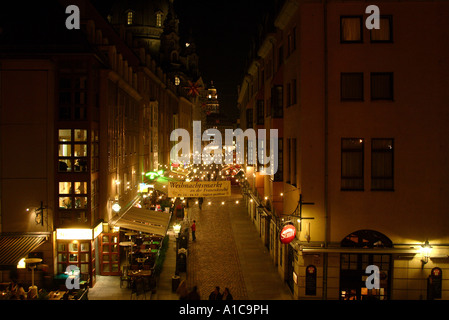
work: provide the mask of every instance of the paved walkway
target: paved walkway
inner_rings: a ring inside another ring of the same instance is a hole
[[[205,199],[201,210],[191,201],[191,205],[187,212],[188,223],[196,219],[197,231],[197,238],[196,242],[189,241],[187,260],[187,273],[180,273],[181,280],[185,278],[189,289],[196,285],[202,300],[206,300],[216,286],[220,286],[221,292],[227,286],[235,300],[291,300],[292,296],[287,286],[282,280],[271,260],[268,251],[263,244],[256,229],[246,212],[246,208],[238,187],[233,187],[233,192],[231,197]],[[169,231],[170,243],[156,292],[146,299],[151,300],[178,300],[177,294],[172,292],[172,278],[175,274],[176,252],[176,240],[173,233]],[[99,277],[96,286],[90,290],[89,298],[93,300],[98,299],[130,299],[129,289],[120,289],[118,277]],[[109,290],[105,288],[107,282],[114,286]],[[104,278],[116,278],[116,284],[110,279]]]

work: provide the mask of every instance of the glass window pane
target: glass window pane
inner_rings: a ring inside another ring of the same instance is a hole
[[[109,254],[104,254],[103,257],[103,262],[109,262]]]
[[[59,194],[70,194],[71,192],[71,182],[59,182]]]
[[[89,243],[84,243],[86,242],[82,243],[81,242],[80,249],[82,252],[86,252],[89,251],[90,246]]]
[[[103,243],[109,243],[109,237],[107,235],[103,235],[102,239]]]
[[[67,249],[67,248],[66,244],[62,243],[58,243],[58,251],[66,251]]]
[[[69,256],[69,262],[78,262],[78,254],[70,253]]]
[[[59,208],[62,209],[71,209],[72,207],[72,201],[71,197],[59,197]]]
[[[87,141],[87,130],[81,129],[75,129],[74,132],[75,133],[74,140],[77,141]]]
[[[361,25],[362,21],[361,17],[343,17],[345,18],[341,18],[341,41],[344,42],[358,42],[362,41],[362,32],[361,34],[362,29]]]
[[[71,159],[59,159],[58,167],[58,171],[61,172],[70,172],[72,168],[72,163]]]
[[[59,253],[58,256],[58,262],[67,262],[67,254],[65,253]]]
[[[80,255],[81,261],[82,262],[89,262],[89,254],[87,253],[83,253]]]
[[[392,22],[391,16],[389,17],[380,17],[380,29],[372,29],[371,32],[371,41],[374,42],[387,42],[392,41],[392,37],[391,20]]]
[[[78,250],[78,243],[70,243],[69,246],[69,251],[73,252],[77,252]]]
[[[86,157],[87,155],[87,144],[75,144],[74,147],[74,156],[77,157]]]
[[[89,264],[83,263],[82,265],[81,263],[80,272],[83,273],[89,273]]]
[[[341,100],[354,100],[359,101],[363,100],[363,73],[341,73]]]
[[[112,268],[111,271],[114,272],[118,272],[119,270],[118,264],[112,264]]]
[[[105,253],[109,253],[109,245],[103,245],[103,252]]]
[[[75,159],[74,167],[74,171],[77,172],[87,172],[87,159],[83,158],[79,159]]]
[[[103,272],[110,272],[110,267],[109,263],[105,263],[104,265],[103,263]]]
[[[62,142],[70,142],[71,140],[71,129],[60,129],[59,132],[59,141]]]
[[[75,193],[78,194],[87,194],[87,182],[75,182]]]
[[[87,208],[87,197],[75,197],[75,209],[83,209]]]
[[[61,157],[68,157],[72,156],[72,149],[70,144],[59,144],[59,150],[58,155]]]

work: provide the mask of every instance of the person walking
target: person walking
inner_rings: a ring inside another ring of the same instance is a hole
[[[202,209],[203,199],[204,201],[203,197],[200,197],[198,200],[199,206],[200,211]]]
[[[214,290],[214,291],[211,292],[209,296],[209,300],[222,300],[222,294],[220,292],[220,287],[218,286],[216,286]]]
[[[233,300],[233,297],[229,290],[230,289],[226,287],[224,290],[223,297],[222,295],[222,300]]]
[[[191,227],[192,235],[192,241],[195,241],[196,239],[196,220],[193,220],[193,223]]]
[[[200,294],[199,294],[197,286],[195,286],[191,289],[193,290],[187,295],[186,300],[200,300]]]

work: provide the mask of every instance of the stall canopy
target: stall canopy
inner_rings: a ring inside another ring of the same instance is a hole
[[[0,265],[16,265],[23,258],[27,257],[28,254],[37,248],[46,241],[49,237],[49,235],[40,235],[18,234],[2,234],[0,237]]]
[[[166,234],[170,220],[170,212],[165,212],[155,211],[136,207],[132,207],[116,221],[111,223],[113,226],[118,227],[129,229],[142,232],[164,236]]]

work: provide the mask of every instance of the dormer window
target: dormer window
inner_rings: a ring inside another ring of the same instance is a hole
[[[162,27],[162,12],[157,12],[156,15],[156,26],[158,27]]]
[[[128,11],[127,14],[127,25],[131,25],[133,24],[134,14],[132,11]]]

